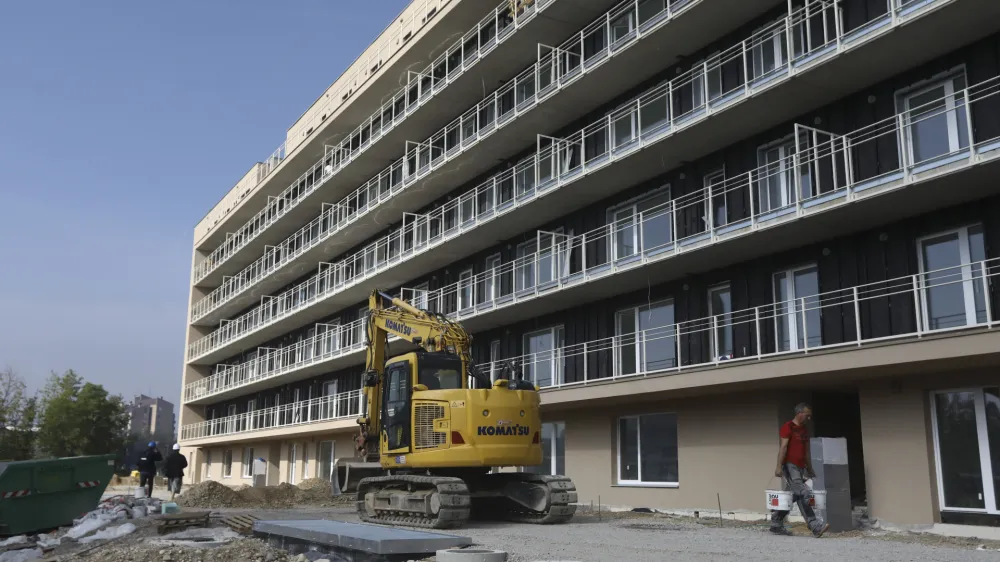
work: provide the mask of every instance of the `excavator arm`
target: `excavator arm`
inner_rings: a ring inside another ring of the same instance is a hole
[[[490,381],[475,369],[471,359],[471,346],[472,338],[461,325],[440,314],[418,309],[400,298],[396,298],[375,289],[370,296],[366,328],[367,346],[366,370],[363,382],[367,411],[359,420],[361,431],[358,444],[359,454],[371,462],[378,459],[378,438],[382,428],[381,411],[382,389],[389,335],[394,336],[433,352],[445,352],[461,357],[464,373],[479,380],[489,387]],[[467,382],[467,377],[463,377],[463,387]]]

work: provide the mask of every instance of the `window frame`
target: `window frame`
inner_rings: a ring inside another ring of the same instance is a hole
[[[617,204],[609,207],[606,212],[606,222],[610,237],[609,250],[612,261],[630,258],[641,255],[646,248],[642,247],[643,237],[641,233],[642,224],[646,220],[640,221],[639,216],[642,212],[637,209],[642,204],[652,199],[666,195],[665,205],[673,202],[671,183],[665,184]],[[631,224],[631,233],[633,253],[625,255],[619,255],[619,237],[621,233],[616,225],[618,220],[617,216],[624,211],[630,212]],[[670,217],[670,243],[676,243],[676,221],[675,213],[671,212]]]
[[[799,352],[810,349],[822,347],[822,309],[817,307],[816,311],[819,315],[820,335],[820,343],[816,346],[809,346],[809,334],[805,325],[803,333],[804,347],[800,347],[798,340],[798,324],[800,320],[800,312],[795,307],[795,302],[801,299],[807,299],[811,297],[819,297],[821,291],[817,290],[816,295],[791,295],[792,306],[779,315],[777,306],[785,300],[779,301],[775,289],[775,277],[780,274],[784,275],[790,289],[794,293],[795,273],[811,269],[815,270],[817,285],[818,290],[820,281],[818,261],[807,264],[781,269],[772,273],[771,277],[772,299],[775,308],[773,333],[776,353],[793,352]],[[783,318],[788,318],[789,340],[789,349],[780,349],[779,324]]]
[[[557,430],[558,426],[562,426],[562,446],[564,469],[565,467],[566,453],[566,423],[562,420],[547,422],[542,422],[539,435],[543,435],[545,426],[551,426],[553,430],[553,438],[551,442],[550,459],[550,464],[547,468],[548,471],[540,473],[528,470],[529,467],[519,467],[519,472],[531,472],[536,474],[549,475],[565,475],[565,470],[561,474],[558,470],[558,459],[559,443],[557,437],[559,434]],[[540,467],[544,466],[544,462],[535,466]],[[540,436],[540,442],[545,442]],[[543,449],[543,462],[545,453]]]
[[[428,310],[429,292],[429,282],[426,281],[417,285],[412,288],[413,294],[413,298],[412,305],[421,310]]]
[[[961,105],[957,103],[959,96],[955,89],[955,82],[960,79],[967,89],[969,85],[966,65],[962,64],[951,69],[937,74],[897,90],[894,95],[896,113],[903,116],[903,142],[899,143],[899,155],[901,162],[916,166],[953,155],[964,150],[968,150],[973,139],[972,123],[966,123],[965,137],[963,140],[959,119],[956,114],[959,105],[969,111],[968,100],[963,97]],[[931,157],[917,162],[914,152],[914,139],[912,131],[914,124],[910,116],[910,99],[921,95],[943,86],[948,136],[949,152]]]
[[[242,478],[245,479],[252,479],[253,477],[254,451],[254,447],[243,447],[243,455]]]
[[[717,326],[713,333],[715,334],[712,340],[712,360],[716,361],[729,360],[735,358],[735,348],[734,331],[732,321],[733,316],[732,297],[732,289],[730,281],[727,281],[710,286],[707,290],[707,296],[709,317],[714,318],[716,315],[729,317],[729,322],[723,326]],[[723,290],[729,293],[730,310],[728,312],[716,313],[713,310],[713,293],[717,292]],[[724,360],[719,348],[719,335],[718,330],[728,330],[728,339],[732,342],[733,348]]]
[[[499,252],[486,257],[485,259],[484,280],[485,278],[484,294],[485,302],[491,302],[497,299],[500,295],[500,269],[502,265],[502,258]]]
[[[679,479],[680,465],[679,418],[676,412],[647,412],[645,413],[620,416],[615,419],[616,462],[615,487],[638,487],[661,488],[680,488],[680,483]],[[657,415],[673,416],[675,428],[676,455],[678,460],[678,482],[647,482],[642,480],[642,455],[641,432],[641,418],[645,416],[654,416]],[[621,421],[628,419],[638,419],[636,440],[638,456],[637,455],[638,480],[626,480],[622,478],[622,448]]]
[[[710,231],[717,227],[724,226],[729,224],[729,200],[730,194],[728,190],[719,195],[713,194],[713,188],[720,185],[724,186],[727,180],[725,165],[703,175],[703,186],[706,192],[707,197],[708,207],[705,214],[706,228]],[[725,220],[721,222],[717,220],[717,212],[721,209]],[[721,205],[716,204],[718,200],[721,200]]]
[[[669,336],[673,341],[675,366],[667,369],[676,368],[679,363],[679,357],[677,348],[678,334],[676,316],[676,307],[673,296],[655,301],[651,301],[645,304],[622,308],[615,312],[614,321],[614,333],[619,343],[613,346],[613,370],[614,376],[634,376],[649,372],[645,368],[645,336],[637,336],[640,332],[640,319],[641,309],[645,308],[648,313],[653,307],[670,306],[675,320],[668,326],[674,326],[673,335]],[[623,348],[622,338],[629,335],[635,335],[633,343],[629,344],[635,348],[635,359],[636,371],[632,373],[624,373],[622,368]],[[627,334],[622,331],[620,319],[624,313],[631,313],[635,328],[633,332]]]
[[[500,339],[495,339],[490,342],[489,354],[490,352],[491,376],[491,382],[495,382],[502,371],[498,363],[499,362],[502,348]]]
[[[458,311],[463,311],[471,309],[475,306],[475,278],[473,266],[469,266],[460,271],[458,278],[456,297],[456,306]]]
[[[522,334],[523,356],[534,354],[528,351],[529,347],[528,342],[531,337],[548,333],[552,336],[553,343],[552,356],[549,360],[552,371],[550,386],[539,388],[558,387],[563,383],[565,376],[565,358],[562,351],[565,346],[565,327],[562,323]],[[530,375],[526,375],[526,380],[530,379],[531,384],[538,385],[534,360],[526,365],[522,365],[522,371],[526,366],[530,371]]]
[[[223,451],[222,466],[222,478],[232,478],[232,449],[227,449]]]
[[[915,242],[918,261],[920,320],[923,331],[939,331],[966,328],[980,324],[976,302],[976,289],[982,290],[985,307],[989,315],[989,293],[980,280],[975,279],[975,275],[984,275],[980,268],[975,268],[971,259],[972,251],[970,240],[972,230],[978,228],[984,242],[984,255],[986,250],[985,229],[982,222],[974,222],[962,226],[918,237]],[[934,272],[927,272],[924,256],[924,242],[957,234],[959,246],[959,260],[961,267],[965,323],[961,326],[938,328],[931,328],[929,312],[930,290],[934,287],[926,287],[926,276]]]

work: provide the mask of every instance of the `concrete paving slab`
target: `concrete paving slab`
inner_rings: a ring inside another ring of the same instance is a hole
[[[282,537],[324,546],[381,555],[400,554],[433,554],[439,550],[472,545],[471,538],[461,536],[327,520],[254,521],[253,533]]]

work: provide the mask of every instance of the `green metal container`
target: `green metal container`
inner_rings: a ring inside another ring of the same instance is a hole
[[[114,455],[104,455],[12,462],[0,462],[0,535],[17,535],[36,532],[72,524],[73,519],[95,509],[114,472]]]

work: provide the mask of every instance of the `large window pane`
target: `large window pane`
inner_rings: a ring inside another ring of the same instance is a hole
[[[773,281],[776,349],[780,351],[798,350],[821,345],[821,313],[817,296],[819,292],[818,271],[815,265],[803,268],[779,272],[774,275]]]
[[[641,355],[644,372],[654,371],[671,368],[677,366],[673,302],[666,302],[638,308],[638,315],[639,329],[642,335],[642,344]]]
[[[636,322],[634,309],[627,310],[618,312],[616,316],[616,327],[619,338],[619,345],[617,346],[618,362],[618,374],[624,375],[635,374],[638,362],[638,355],[636,341]]]
[[[713,317],[715,322],[715,329],[713,343],[713,354],[715,359],[731,359],[733,355],[733,336],[731,295],[729,285],[709,289],[709,301],[710,313]]]
[[[641,477],[643,482],[668,483],[678,482],[677,433],[676,416],[668,414],[654,414],[640,416],[640,453]]]
[[[541,387],[549,386],[561,382],[562,361],[559,349],[563,347],[564,339],[562,326],[524,335],[524,349],[526,356],[524,369],[527,379]]]
[[[669,193],[664,193],[641,202],[637,206],[638,210],[642,215],[641,231],[642,239],[642,250],[649,250],[656,249],[670,243],[673,239],[672,213],[668,203],[670,197]]]
[[[940,470],[942,478],[945,507],[960,508],[985,508],[979,440],[977,429],[974,392],[951,392],[935,394],[935,410],[937,422]]]
[[[679,481],[678,470],[677,427],[676,416],[672,414],[648,414],[623,418],[619,419],[619,468],[618,481],[623,482],[637,482],[659,484],[675,484]]]
[[[639,419],[635,417],[630,418],[622,418],[619,422],[619,439],[620,455],[619,480],[624,481],[639,481]]]
[[[924,277],[926,308],[925,313],[929,329],[940,329],[965,325],[966,319],[965,292],[958,267],[961,263],[960,234],[956,232],[923,241],[921,249],[923,261]]]
[[[1000,388],[994,387],[984,389],[986,423],[989,446],[989,455],[991,460],[993,485],[996,505],[1000,507]]]

